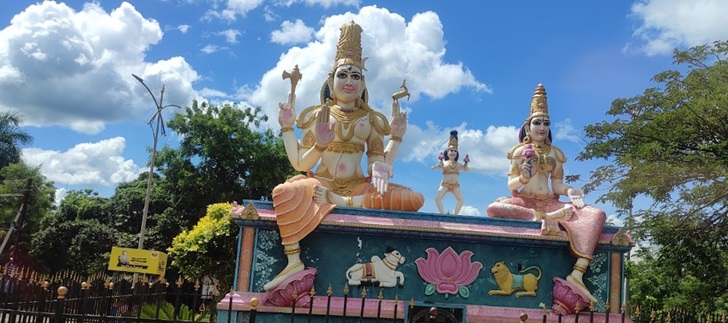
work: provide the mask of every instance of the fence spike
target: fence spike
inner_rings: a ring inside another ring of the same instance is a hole
[[[200,282],[199,278],[196,278],[194,288],[196,293],[197,291],[198,290],[199,290],[201,286],[200,287]]]
[[[316,291],[314,287],[312,286],[310,291],[309,294],[312,299],[315,295]]]
[[[182,286],[184,282],[183,277],[182,275],[179,275],[177,280],[176,283],[177,287],[180,288],[182,287],[180,286]]]
[[[329,296],[330,297],[333,293],[331,284],[329,284],[327,292],[327,296]]]

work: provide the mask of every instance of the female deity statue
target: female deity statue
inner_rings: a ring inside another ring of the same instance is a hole
[[[487,207],[487,212],[490,217],[540,221],[542,234],[553,235],[562,235],[569,238],[570,251],[577,259],[572,272],[567,276],[566,280],[584,293],[595,303],[596,299],[583,284],[582,276],[587,270],[605,223],[606,214],[601,210],[585,205],[583,201],[584,191],[569,186],[563,183],[563,168],[566,158],[561,150],[551,144],[550,122],[545,89],[540,83],[536,89],[532,100],[530,114],[520,131],[518,144],[511,149],[507,156],[511,163],[508,179],[508,187],[512,192],[512,197],[501,197]],[[559,202],[559,195],[566,195],[572,203]]]
[[[295,72],[284,76],[291,77],[292,89],[287,102],[279,104],[279,121],[287,155],[293,167],[309,174],[296,176],[274,188],[272,196],[275,213],[288,264],[282,272],[264,286],[265,291],[273,288],[295,273],[305,269],[300,257],[301,248],[299,242],[316,228],[330,211],[337,206],[416,211],[425,203],[423,195],[389,181],[393,173],[393,165],[400,143],[406,131],[406,113],[400,112],[398,100],[394,99],[392,107],[392,120],[389,124],[385,115],[369,107],[365,82],[361,43],[362,28],[352,21],[342,26],[333,68],[321,90],[321,104],[304,109],[297,119],[295,111]],[[298,141],[293,131],[294,122],[302,131],[302,141]],[[371,176],[367,178],[361,164],[366,148],[367,170]],[[385,148],[384,139],[387,134],[391,136]]]
[[[453,215],[458,215],[463,205],[463,196],[459,181],[460,171],[471,171],[467,165],[469,161],[469,155],[465,156],[464,163],[458,163],[459,156],[458,147],[458,131],[453,129],[450,133],[450,137],[447,148],[442,152],[439,157],[440,162],[432,167],[432,169],[442,169],[443,177],[436,193],[435,200],[439,213],[445,214],[442,203],[443,198],[449,191],[456,198],[456,204]]]

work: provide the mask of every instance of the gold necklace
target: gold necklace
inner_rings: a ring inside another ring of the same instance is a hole
[[[337,121],[335,127],[335,131],[339,138],[343,141],[348,141],[352,139],[354,134],[354,127],[349,128],[350,124],[355,123],[361,118],[367,115],[367,111],[357,108],[351,111],[346,111],[342,110],[339,106],[335,105],[330,108],[330,113]],[[347,133],[345,135],[343,127],[347,129]]]
[[[547,160],[548,162],[548,155],[551,149],[551,145],[546,145],[542,146],[532,145],[533,148],[536,153],[538,163],[537,164],[538,168],[537,166],[539,172],[543,173],[547,172],[548,165]]]

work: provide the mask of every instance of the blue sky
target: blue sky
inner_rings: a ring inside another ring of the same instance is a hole
[[[189,105],[191,100],[228,101],[262,108],[273,123],[264,126],[277,129],[277,102],[285,100],[289,87],[280,74],[298,64],[304,76],[297,89],[297,111],[317,103],[319,90],[331,66],[340,25],[352,19],[363,27],[363,56],[368,56],[366,76],[371,105],[389,115],[392,95],[406,77],[412,97],[402,105],[409,114],[409,127],[395,167],[394,181],[424,193],[426,200],[423,212],[436,212],[434,198],[442,173],[430,170],[453,128],[460,132],[460,152],[470,154],[472,172],[460,174],[465,201],[464,214],[485,216],[485,207],[499,196],[506,196],[507,150],[517,142],[516,132],[527,116],[533,89],[542,82],[548,94],[554,141],[567,155],[566,173],[587,175],[604,161],[577,162],[573,159],[584,146],[583,127],[606,119],[605,113],[615,98],[635,96],[655,84],[649,80],[658,72],[673,68],[671,50],[728,38],[727,1],[714,0],[566,1],[477,1],[239,0],[217,1],[168,0],[73,2],[4,1],[0,8],[0,111],[18,111],[25,117],[25,128],[36,140],[24,149],[24,158],[30,165],[40,165],[45,176],[56,183],[59,199],[69,190],[91,188],[109,197],[118,183],[135,179],[144,170],[152,143],[152,130],[146,123],[154,112],[154,103],[131,74],[140,75],[157,96],[162,84],[166,84],[165,104]],[[176,146],[180,139],[172,132],[158,144]],[[446,210],[454,208],[454,199],[448,194],[444,201]],[[593,204],[600,192],[591,193],[585,200]],[[611,205],[598,205],[614,215]]]

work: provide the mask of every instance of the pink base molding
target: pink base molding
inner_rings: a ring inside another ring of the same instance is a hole
[[[544,312],[540,309],[531,309],[470,305],[466,305],[466,322],[471,323],[487,322],[492,323],[511,323],[518,322],[521,314],[527,314],[530,322],[542,322]],[[217,310],[250,311],[251,307],[251,301],[254,297],[259,301],[264,298],[264,293],[240,292],[232,293],[232,299],[230,293],[217,304]],[[361,298],[348,298],[347,303],[346,317],[359,317],[361,308]],[[315,296],[311,311],[313,315],[326,315],[327,296]],[[333,316],[342,316],[344,297],[331,297],[331,303],[329,313]],[[393,318],[395,302],[394,300],[381,300],[381,318]],[[378,299],[365,299],[364,316],[372,318],[377,316]],[[291,307],[282,307],[266,306],[260,303],[256,308],[258,312],[277,313],[291,313]],[[401,300],[397,304],[397,318],[403,319],[410,302]],[[594,323],[603,323],[607,321],[605,313],[594,313]],[[558,315],[552,312],[546,312],[547,322],[558,322]],[[621,322],[621,314],[610,314],[609,322]],[[562,315],[562,322],[573,322],[575,314]],[[307,308],[296,308],[297,315],[304,315],[310,310]],[[580,318],[586,323],[589,319],[589,313],[581,313]],[[625,322],[632,323],[629,319],[625,317]]]

